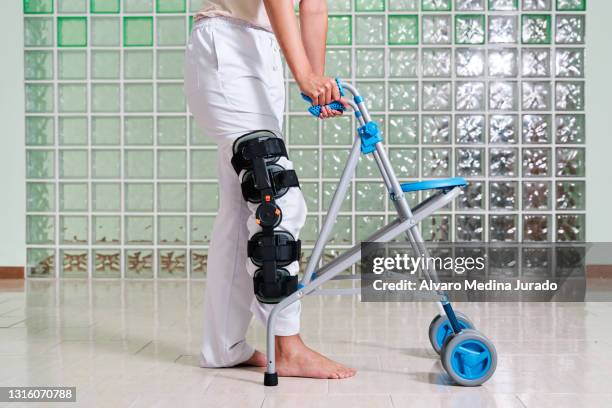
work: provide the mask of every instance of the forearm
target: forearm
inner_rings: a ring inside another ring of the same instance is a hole
[[[325,67],[325,57],[326,39],[328,27],[328,13],[326,0],[301,0],[300,5],[300,22],[301,36],[305,51],[313,70],[316,74],[323,75]]]

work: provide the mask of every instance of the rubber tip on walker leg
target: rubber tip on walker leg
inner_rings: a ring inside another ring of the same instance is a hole
[[[278,384],[278,377],[277,373],[267,373],[266,371],[264,378],[264,385],[267,386],[277,386]]]

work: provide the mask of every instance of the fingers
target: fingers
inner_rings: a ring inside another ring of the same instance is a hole
[[[339,101],[341,98],[340,94],[339,89],[335,81],[336,80],[333,80],[332,93],[332,100],[335,101]]]

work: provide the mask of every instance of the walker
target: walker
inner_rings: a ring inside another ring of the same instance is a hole
[[[320,268],[316,269],[355,171],[360,154],[372,154],[397,213],[397,218],[367,238],[366,242],[389,242],[404,232],[414,252],[424,257],[429,255],[417,224],[453,200],[468,183],[462,177],[400,184],[383,147],[377,124],[372,121],[364,101],[354,86],[336,80],[341,94],[346,90],[355,98],[347,101],[359,123],[358,131],[345,167],[329,208],[324,223],[296,292],[285,298],[272,309],[267,325],[267,352],[268,360],[264,380],[265,386],[277,386],[278,380],[275,364],[275,327],[278,313],[286,307],[307,295],[351,295],[360,293],[360,288],[338,289],[322,289],[321,284],[338,278],[339,273],[361,260],[361,245],[357,244]],[[440,356],[443,367],[455,383],[464,386],[477,386],[487,381],[495,372],[497,361],[497,352],[492,342],[477,330],[467,316],[453,310],[447,294],[438,291],[440,313],[434,317],[429,327],[429,339],[434,349]],[[403,193],[435,189],[435,194],[423,201],[412,212]],[[422,273],[428,279],[438,283],[436,270],[429,265]],[[308,111],[318,118],[321,106],[311,106]],[[341,103],[336,101],[329,105],[332,109],[345,110]],[[361,275],[351,275],[348,279],[359,279]],[[310,98],[303,96],[305,100],[311,102]]]

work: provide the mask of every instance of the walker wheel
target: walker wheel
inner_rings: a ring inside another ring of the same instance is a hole
[[[431,322],[429,328],[429,338],[434,350],[439,354],[444,344],[448,337],[453,331],[447,316],[438,314]],[[476,327],[473,323],[465,314],[456,311],[455,314],[459,322],[461,329],[473,329]]]
[[[457,334],[452,334],[444,346],[441,353],[442,364],[448,374],[456,384],[464,386],[477,386],[486,382],[495,373],[497,362],[497,352],[492,342],[481,333],[476,330],[470,329],[466,329]]]

